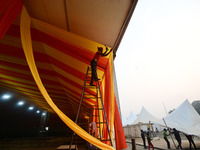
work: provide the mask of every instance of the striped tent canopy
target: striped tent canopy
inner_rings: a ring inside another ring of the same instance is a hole
[[[76,116],[87,68],[99,46],[105,48],[104,44],[113,49],[114,53],[116,52],[137,2],[133,0],[114,1],[104,0],[97,1],[91,0],[38,0],[0,0],[0,86],[2,90],[11,90],[26,97],[28,102],[35,105],[40,108],[52,113],[56,112],[63,121],[73,130],[85,139],[86,135],[82,135],[81,128],[72,123]],[[113,84],[113,73],[112,69],[113,65],[113,52],[106,57],[101,58],[97,68],[98,76],[101,80],[100,82],[103,93],[104,103],[110,126],[112,130],[115,123],[117,124],[121,123],[120,119],[113,119],[118,111],[115,99]],[[91,98],[83,100],[81,118],[87,120],[89,116],[93,113],[92,105],[95,105],[96,101]],[[102,149],[111,149],[108,147],[103,147],[95,141],[89,141]],[[97,91],[87,88],[86,92],[91,95],[95,95]]]

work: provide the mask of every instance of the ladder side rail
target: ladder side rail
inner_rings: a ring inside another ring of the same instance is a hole
[[[101,128],[100,120],[101,122],[100,118],[101,120],[100,116],[99,103],[99,98],[98,93],[99,95],[98,91],[97,86],[96,84],[96,89],[97,97],[97,101],[98,113],[98,117],[99,125],[98,123],[99,128],[99,132],[100,140],[102,139]]]
[[[99,81],[97,81],[98,83],[99,92],[101,101],[101,104],[103,109],[104,115],[106,122],[107,127],[110,139],[111,146],[113,146],[112,142],[109,128],[107,118],[105,111],[105,110],[102,98],[102,94],[101,93]]]
[[[89,68],[88,66],[87,71],[84,81],[83,90],[82,91],[80,100],[77,114],[75,121],[76,125],[77,123],[80,112],[80,110],[82,103],[83,97],[85,89],[85,86],[86,82],[89,69]],[[72,145],[75,134],[75,132],[73,132],[72,138],[69,146],[69,150],[71,150],[71,145]]]

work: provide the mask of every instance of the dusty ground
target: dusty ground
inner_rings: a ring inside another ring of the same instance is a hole
[[[30,138],[31,142],[27,140],[29,139],[23,140],[14,140],[16,141],[9,140],[6,142],[2,142],[0,139],[0,150],[56,150],[57,147],[61,145],[66,144],[66,139],[64,138],[52,138],[46,141],[40,140],[40,142],[31,139]],[[157,134],[157,135],[152,141],[153,144],[155,148],[155,150],[167,150],[167,145],[163,138],[162,137],[162,132],[161,134]],[[135,138],[136,146],[136,150],[147,150],[143,148],[143,143],[141,138]],[[182,142],[182,146],[184,150],[189,150],[189,143],[183,134],[182,136],[181,134]],[[128,138],[126,139],[128,148],[124,150],[132,150],[132,138]],[[200,138],[196,137],[194,139],[197,149],[200,150]],[[170,142],[171,146],[171,149],[175,149],[175,147],[173,143],[173,141],[170,136],[168,138]],[[80,144],[82,145],[78,145],[78,149],[81,150],[86,150],[86,148],[84,144]],[[172,134],[172,138],[173,138],[176,145],[177,145],[177,143]]]

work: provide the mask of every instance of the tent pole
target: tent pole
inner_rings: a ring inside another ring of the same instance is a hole
[[[149,135],[151,138],[151,122],[149,120]]]
[[[176,149],[176,145],[173,138],[171,134],[170,135],[172,140],[175,147]],[[167,128],[168,128],[168,127],[164,118],[163,119],[163,120]]]

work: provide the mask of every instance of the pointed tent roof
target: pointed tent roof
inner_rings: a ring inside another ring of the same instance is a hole
[[[152,122],[158,123],[161,121],[155,117],[148,111],[143,107],[142,108],[140,114],[138,114],[136,119],[132,124],[147,123],[149,123],[149,121]]]
[[[179,107],[170,114],[164,118],[165,121],[168,127],[172,128],[176,128],[176,129],[185,133],[192,134],[198,136],[200,136],[200,117],[199,115],[194,108],[189,102],[188,100],[185,100]]]

